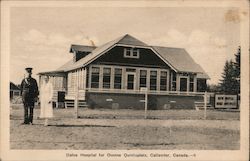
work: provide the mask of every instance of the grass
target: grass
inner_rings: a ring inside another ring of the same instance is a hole
[[[46,127],[43,126],[43,120],[39,119],[39,109],[35,108],[35,116],[34,125],[20,125],[23,118],[23,107],[13,107],[11,111],[10,130],[10,143],[11,149],[70,149],[79,150],[102,149],[120,150],[133,149],[158,149],[165,150],[169,149],[206,150],[237,150],[240,146],[239,142],[240,138],[240,130],[239,112],[227,112],[211,110],[207,110],[207,120],[203,120],[203,111],[187,110],[173,110],[151,111],[148,114],[150,119],[144,119],[144,111],[140,110],[114,110],[102,109],[98,110],[84,109],[79,109],[79,119],[74,119],[74,109],[54,109],[54,118],[49,121],[50,126]]]

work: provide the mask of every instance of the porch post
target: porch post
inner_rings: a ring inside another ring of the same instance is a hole
[[[179,78],[180,80],[179,74],[176,73],[176,91],[180,91],[180,81]]]
[[[170,70],[168,70],[167,73],[167,91],[170,91],[170,87],[169,89],[171,83],[170,80]]]
[[[92,78],[91,80],[92,74],[92,66],[89,66],[89,76],[88,80],[89,78],[88,83],[88,88],[90,89],[91,88],[91,84]]]
[[[122,89],[126,89],[127,88],[126,81],[126,68],[124,67],[122,67]]]
[[[197,75],[198,74],[194,75],[194,92],[197,92]]]
[[[146,82],[146,87],[149,91],[150,89],[150,71],[151,70],[147,69]]]
[[[111,67],[110,80],[110,89],[114,89],[114,76],[115,70],[114,72],[115,68],[113,67]]]
[[[156,85],[156,91],[160,91],[160,82],[161,74],[161,70],[157,69],[157,78],[156,82],[157,80]]]
[[[99,89],[103,89],[103,66],[99,66]]]

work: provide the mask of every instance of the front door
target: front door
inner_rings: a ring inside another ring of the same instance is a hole
[[[135,88],[135,74],[133,73],[127,73],[127,89],[132,90],[136,89]]]
[[[187,78],[180,78],[180,91],[182,91],[186,92],[187,90]]]

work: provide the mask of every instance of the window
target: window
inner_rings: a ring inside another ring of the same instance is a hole
[[[139,49],[131,48],[124,48],[124,57],[127,58],[139,58]]]
[[[160,80],[160,90],[165,91],[167,90],[167,72],[165,71],[161,71]]]
[[[124,51],[124,55],[125,53],[124,57],[130,57],[131,55],[132,48],[125,48]]]
[[[110,88],[110,84],[111,72],[111,68],[103,68],[103,88]]]
[[[91,83],[91,88],[99,88],[99,78],[100,68],[98,67],[92,67]]]
[[[132,53],[133,57],[139,57],[139,49],[133,49],[132,51],[133,55]]]
[[[127,89],[133,90],[134,89],[135,81],[135,74],[133,73],[128,73],[127,76]]]
[[[189,90],[190,92],[194,92],[194,75],[190,75],[189,83],[190,81],[189,86]]]
[[[122,79],[122,69],[115,68],[114,77],[114,88],[117,89],[121,89]]]
[[[185,92],[187,92],[188,88],[188,83],[187,85],[188,80],[187,82],[188,77],[181,76],[179,80],[180,82],[179,81],[180,87],[180,91]]]
[[[157,88],[157,71],[150,71],[150,90],[156,90]]]
[[[172,74],[172,82],[171,89],[172,91],[176,91],[176,73],[174,71]]]
[[[147,70],[140,70],[140,88],[143,87],[147,87]]]

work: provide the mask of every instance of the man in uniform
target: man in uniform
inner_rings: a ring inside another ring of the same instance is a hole
[[[38,90],[37,81],[33,78],[31,77],[32,73],[32,68],[29,67],[24,69],[26,70],[25,77],[22,81],[21,86],[21,93],[24,106],[24,122],[21,124],[33,124],[33,111],[35,102],[37,99],[39,93]]]

